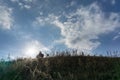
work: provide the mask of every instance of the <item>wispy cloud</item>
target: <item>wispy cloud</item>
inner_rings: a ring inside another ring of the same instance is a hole
[[[76,1],[71,1],[69,5],[66,6],[66,8],[72,7],[72,6],[76,5]]]
[[[116,0],[111,0],[111,4],[113,5],[116,4]]]
[[[19,0],[10,0],[13,2],[19,2]]]
[[[53,24],[54,21],[59,20],[57,19],[61,17],[60,16],[56,16],[53,14],[49,14],[47,17],[41,16],[41,13],[40,14],[40,16],[36,17],[36,19],[33,23],[33,25],[41,25],[42,26],[48,24]]]
[[[103,2],[109,3],[113,5],[117,4],[116,3],[116,0],[103,0]]]
[[[111,13],[106,15],[106,13],[102,11],[100,7],[97,3],[94,3],[90,5],[85,7],[82,6],[75,11],[68,14],[64,14],[65,20],[61,20],[61,17],[63,17],[63,15],[59,15],[59,16],[53,14],[49,14],[48,16],[43,18],[39,17],[37,17],[35,22],[41,24],[44,22],[47,23],[52,24],[59,28],[61,31],[61,40],[57,40],[56,42],[61,42],[65,44],[68,48],[76,48],[82,50],[93,50],[97,48],[101,43],[99,40],[99,36],[102,35],[107,34],[113,31],[117,28],[120,27],[120,15],[116,13]]]
[[[19,7],[20,5],[20,8],[25,9],[30,9],[31,8],[31,4],[36,0],[11,0],[11,2],[18,4]]]
[[[0,6],[0,28],[7,29],[11,29],[11,28],[13,24],[13,20],[14,22],[12,15],[12,8],[8,8],[7,6],[1,5]]]
[[[120,38],[120,32],[115,36],[114,35],[113,40],[117,40],[116,39]]]
[[[18,4],[23,10],[23,8],[28,9],[32,8],[30,7],[32,6],[24,4],[20,2]]]

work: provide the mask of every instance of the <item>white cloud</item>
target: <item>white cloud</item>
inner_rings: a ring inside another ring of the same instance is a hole
[[[10,0],[13,2],[19,5],[21,7],[19,8],[26,9],[30,9],[32,5],[31,4],[36,1],[34,0]]]
[[[13,24],[12,10],[12,9],[5,6],[2,6],[1,4],[0,9],[0,27],[4,29],[11,29],[11,28]]]
[[[32,7],[29,5],[24,5],[24,8],[29,9]]]
[[[61,16],[54,16],[53,14],[49,14],[48,17],[45,17],[41,16],[41,12],[39,17],[36,17],[36,19],[33,23],[34,26],[39,25],[44,26],[42,25],[49,24],[54,24],[51,22],[56,20]],[[42,14],[43,14],[43,13],[42,12]]]
[[[39,25],[44,23],[44,26],[47,23],[53,24],[57,27],[60,28],[61,32],[62,38],[61,40],[57,40],[56,42],[61,42],[65,44],[69,48],[76,48],[82,50],[88,50],[90,51],[95,49],[101,44],[98,39],[99,39],[99,36],[105,34],[109,33],[113,31],[117,28],[120,27],[120,15],[116,13],[111,13],[106,16],[106,12],[105,14],[98,5],[97,3],[94,3],[90,5],[85,7],[82,6],[79,8],[74,12],[69,13],[64,15],[66,19],[65,21],[60,20],[60,18],[63,16],[58,16],[51,14],[47,17],[41,18],[42,17],[37,17],[35,22],[40,24]]]
[[[113,40],[115,40],[119,38],[120,38],[120,32],[115,36],[114,36]]]

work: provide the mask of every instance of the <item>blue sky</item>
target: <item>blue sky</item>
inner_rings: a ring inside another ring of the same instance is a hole
[[[73,49],[78,49],[81,51],[83,51],[97,53],[95,52],[104,54],[107,50],[117,50],[119,51],[120,46],[119,41],[120,43],[120,7],[119,9],[120,4],[120,0],[1,0],[0,3],[0,58],[6,58],[8,54],[12,54],[11,55],[12,58],[21,57],[35,57],[40,50],[43,51],[60,50],[68,48]]]

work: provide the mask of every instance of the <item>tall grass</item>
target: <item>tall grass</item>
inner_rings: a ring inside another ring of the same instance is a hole
[[[62,51],[60,52],[54,52],[52,56],[44,57],[46,58],[41,58],[41,57],[33,59],[29,58],[20,58],[16,60],[8,61],[1,60],[0,63],[0,80],[120,80],[120,58],[118,57],[109,57],[84,55],[84,54],[82,51],[79,56],[77,53],[77,51]]]

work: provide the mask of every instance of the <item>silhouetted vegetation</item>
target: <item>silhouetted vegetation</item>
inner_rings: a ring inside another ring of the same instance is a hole
[[[27,58],[20,58],[16,60],[8,61],[1,60],[0,63],[0,80],[120,80],[120,58],[118,57],[110,57],[96,56],[84,55],[83,51],[82,53],[81,51],[80,55],[77,55],[78,52],[76,51],[68,52],[70,51],[62,51],[60,52],[56,52],[51,56],[50,57],[48,53],[47,56],[48,57],[43,58],[42,52],[41,52],[37,55],[35,59]]]

